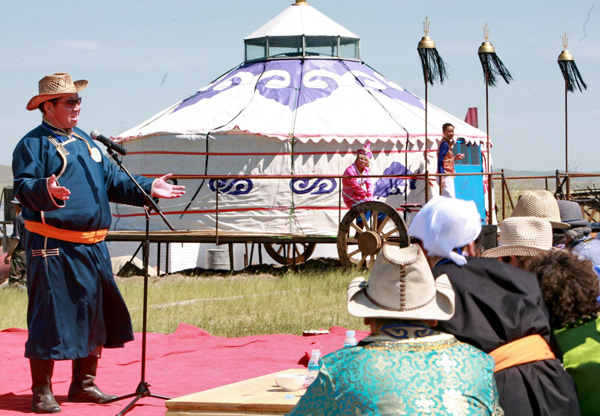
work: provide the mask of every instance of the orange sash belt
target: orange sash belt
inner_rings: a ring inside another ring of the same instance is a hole
[[[495,373],[510,367],[522,364],[556,358],[545,339],[540,334],[534,334],[514,341],[497,348],[488,354],[495,359]]]
[[[95,231],[76,231],[60,229],[46,224],[30,221],[25,221],[25,227],[28,231],[47,237],[59,240],[71,242],[75,243],[92,244],[100,242],[104,240],[108,233],[108,229],[104,229]]]

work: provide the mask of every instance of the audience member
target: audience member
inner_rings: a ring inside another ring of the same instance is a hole
[[[591,226],[583,217],[580,205],[574,201],[566,201],[561,200],[557,201],[560,210],[561,220],[571,227],[563,231],[565,238],[565,248],[575,253],[583,258],[591,261],[593,266],[600,267],[600,240],[591,235]]]
[[[600,294],[597,276],[590,261],[578,258],[575,254],[562,250],[556,250],[541,256],[534,257],[528,264],[528,269],[537,275],[544,299],[550,311],[550,322],[556,333],[558,343],[563,353],[563,365],[575,381],[582,415],[598,415],[600,407],[600,306],[596,300]]]
[[[489,258],[497,258],[506,263],[522,269],[526,269],[525,264],[527,260],[533,256],[543,254],[547,254],[552,248],[552,228],[549,221],[536,217],[511,217],[506,219],[502,222],[499,243],[498,247],[491,248],[483,252],[482,256]]]
[[[493,361],[489,356],[452,336],[432,329],[437,322],[451,318],[454,311],[454,293],[446,275],[439,276],[435,282],[421,249],[415,245],[399,249],[385,244],[374,265],[368,283],[361,277],[354,279],[348,287],[348,310],[352,315],[364,318],[365,324],[370,326],[372,333],[355,347],[342,349],[324,357],[318,376],[289,415],[357,415],[446,414],[463,415],[472,414],[501,415],[493,373]]]
[[[459,340],[469,343],[490,354],[495,360],[495,374],[501,407],[507,415],[579,415],[579,409],[573,381],[556,357],[560,352],[553,342],[548,315],[536,277],[530,273],[515,267],[487,258],[473,258],[476,253],[474,241],[481,230],[480,218],[475,203],[440,196],[430,200],[415,217],[409,228],[409,234],[421,240],[435,276],[448,275],[456,294],[455,316],[446,321],[440,321],[435,329],[454,334]]]
[[[570,227],[569,223],[562,222],[558,203],[551,192],[544,190],[527,190],[522,193],[516,204],[511,217],[537,217],[548,220],[551,224],[552,228],[557,229],[565,229]]]

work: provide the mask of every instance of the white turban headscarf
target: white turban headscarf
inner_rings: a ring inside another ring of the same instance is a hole
[[[452,250],[466,245],[475,240],[479,235],[482,229],[480,215],[474,202],[441,196],[435,196],[415,216],[407,233],[421,240],[425,249],[429,254],[449,259],[459,266],[466,264],[466,257]]]

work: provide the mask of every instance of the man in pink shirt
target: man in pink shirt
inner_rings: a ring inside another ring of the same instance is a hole
[[[369,160],[373,157],[370,148],[370,144],[368,141],[364,147],[358,150],[355,162],[344,171],[344,176],[355,176],[350,178],[343,178],[342,183],[342,193],[344,202],[348,208],[352,208],[356,204],[372,200],[374,187],[372,180],[369,176],[370,172],[369,167]]]
[[[353,176],[351,177],[344,177],[342,181],[342,194],[344,202],[349,209],[360,203],[372,201],[374,190],[373,180],[369,177],[370,171],[369,167],[370,161],[373,155],[370,149],[370,142],[366,142],[365,146],[357,151],[357,156],[355,162],[344,171],[344,176]],[[362,217],[358,217],[356,221],[357,226],[363,227]],[[385,218],[385,214],[380,212],[376,221],[381,221]],[[366,220],[370,220],[371,210],[365,213]]]

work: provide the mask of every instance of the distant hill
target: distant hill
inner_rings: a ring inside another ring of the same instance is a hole
[[[506,176],[555,176],[556,171],[541,171],[515,170],[505,169],[504,171]],[[580,174],[587,173],[597,175],[600,177],[600,172],[575,172]],[[501,170],[494,170],[495,172],[499,172]],[[562,172],[562,168],[560,171]]]
[[[596,172],[575,172],[579,174],[585,174],[596,175],[596,177],[572,178],[571,181],[571,188],[572,190],[592,188],[600,188],[600,173]],[[505,169],[504,171],[505,177],[521,177],[544,176],[551,177],[547,180],[548,186],[552,191],[555,187],[555,171],[520,171]],[[522,180],[512,180],[509,185],[511,188],[520,189],[528,189],[545,188],[545,179],[524,179]]]
[[[519,176],[550,176],[555,175],[555,171],[528,171],[526,170],[520,171],[508,169],[504,169],[504,171],[505,175],[510,177]],[[495,172],[499,172],[502,170],[500,169],[494,169]]]

